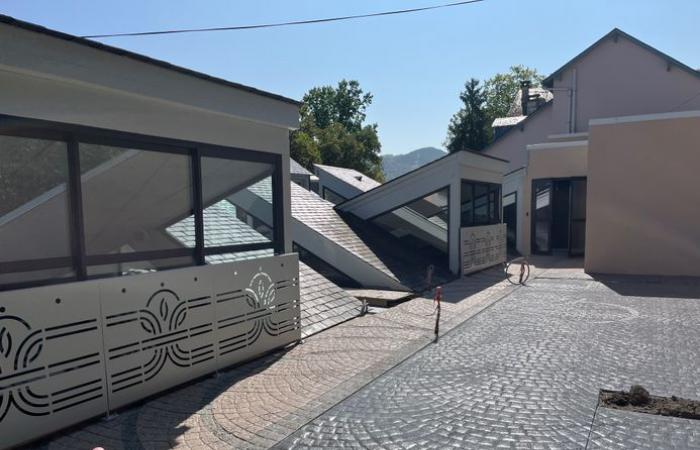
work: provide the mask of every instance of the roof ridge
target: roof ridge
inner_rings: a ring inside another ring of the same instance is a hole
[[[37,24],[17,19],[8,15],[0,14],[0,23],[2,23],[29,31],[44,34],[56,38],[72,42],[142,62],[180,73],[224,86],[241,90],[258,95],[298,106],[302,104],[300,101],[239,83],[228,80],[174,64],[148,56],[102,43],[48,28]]]

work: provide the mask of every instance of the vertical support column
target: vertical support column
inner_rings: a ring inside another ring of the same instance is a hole
[[[461,264],[461,245],[460,241],[461,215],[460,207],[461,203],[461,178],[458,176],[453,176],[449,188],[449,206],[448,246],[449,264],[450,271],[454,274],[460,274]]]
[[[87,276],[84,225],[84,220],[82,206],[82,193],[79,144],[75,139],[70,139],[67,144],[68,158],[68,166],[69,176],[68,189],[70,200],[71,221],[70,219],[73,263],[78,280],[84,280]]]
[[[292,252],[292,244],[293,240],[291,234],[291,222],[292,212],[291,208],[290,165],[289,148],[287,148],[285,152],[281,155],[281,193],[283,200],[283,213],[282,218],[284,231],[283,236],[284,248],[284,252],[288,253]]]
[[[204,245],[203,210],[202,178],[201,165],[201,154],[198,148],[193,148],[191,152],[192,187],[194,224],[195,226],[195,259],[197,265],[205,265]]]
[[[289,158],[280,155],[275,164],[275,168],[272,177],[273,200],[272,204],[273,208],[273,224],[275,248],[275,254],[291,253],[291,239],[287,230],[290,228],[287,219],[291,214],[290,191]]]

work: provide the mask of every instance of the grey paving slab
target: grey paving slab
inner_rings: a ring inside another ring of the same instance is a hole
[[[664,297],[664,286],[656,284],[651,294],[646,284],[600,283],[574,270],[562,270],[554,276],[534,279],[527,288],[520,288],[441,339],[438,344],[426,348],[313,421],[280,444],[278,448],[304,448],[338,446],[358,446],[372,448],[586,448],[698,448],[700,444],[700,422],[599,409],[593,424],[599,389],[621,389],[638,382],[657,395],[675,395],[700,400],[700,300],[693,285],[680,292],[676,286],[667,286],[674,296]]]

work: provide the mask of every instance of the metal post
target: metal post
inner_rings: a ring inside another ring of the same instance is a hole
[[[434,301],[436,304],[436,319],[434,331],[434,343],[437,343],[439,339],[439,325],[441,312],[442,286],[436,287]]]

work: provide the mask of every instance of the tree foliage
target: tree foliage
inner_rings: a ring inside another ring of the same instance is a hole
[[[464,104],[460,110],[453,116],[448,127],[448,134],[445,145],[450,152],[466,149],[481,150],[493,142],[492,125],[494,119],[507,116],[515,100],[522,81],[530,80],[533,87],[540,86],[543,78],[535,69],[520,65],[510,66],[509,72],[495,74],[490,78],[480,88],[479,81],[473,78],[466,83],[464,91],[460,94],[460,98]]]
[[[364,93],[357,81],[341,80],[336,87],[328,86],[316,87],[307,92],[303,99],[300,128],[291,134],[291,157],[310,170],[315,162],[355,169],[373,178],[383,181],[380,152],[381,145],[377,136],[377,124],[364,124],[367,108],[371,103],[373,98],[371,93]]]
[[[533,87],[539,87],[543,78],[535,69],[527,67],[523,65],[510,66],[509,72],[496,74],[485,82],[484,89],[486,96],[487,111],[489,118],[493,119],[507,116],[510,109],[517,96],[522,81],[531,81]]]
[[[465,150],[482,150],[488,143],[488,139],[486,105],[486,96],[482,87],[479,86],[479,81],[473,78],[465,84],[465,89],[460,95],[463,105],[461,109],[453,116],[448,127],[448,136],[445,144],[449,152]]]

